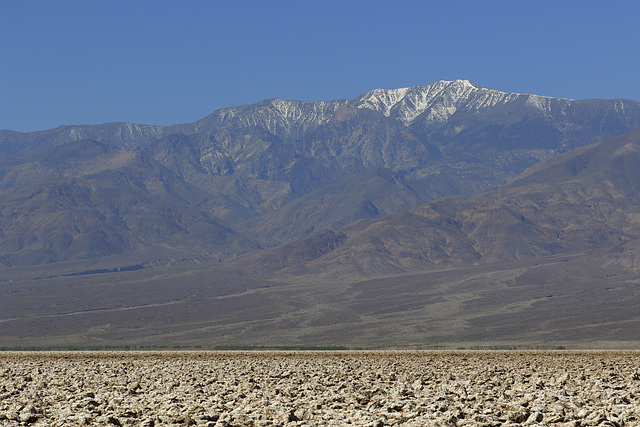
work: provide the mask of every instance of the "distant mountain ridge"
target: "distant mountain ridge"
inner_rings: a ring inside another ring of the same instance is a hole
[[[609,125],[617,125],[631,129],[637,127],[638,101],[620,99],[614,100],[574,100],[529,94],[509,93],[482,88],[467,80],[450,81],[440,81],[430,85],[391,89],[375,89],[351,100],[339,100],[324,102],[290,101],[278,99],[269,99],[256,104],[223,108],[196,122],[169,126],[146,125],[122,122],[117,122],[98,125],[85,125],[63,126],[43,131],[24,133],[0,129],[0,146],[5,154],[15,151],[20,142],[31,142],[41,150],[43,141],[58,145],[66,142],[85,139],[91,139],[129,149],[138,149],[158,139],[171,134],[189,134],[209,131],[220,126],[235,128],[260,127],[276,135],[305,131],[312,126],[318,126],[336,118],[344,118],[345,110],[352,108],[372,110],[399,121],[407,127],[418,119],[429,124],[441,124],[457,113],[471,112],[478,113],[504,106],[525,107],[535,110],[557,122],[574,119],[587,110],[596,111],[606,105],[605,112],[589,119],[609,118]],[[578,111],[571,117],[571,109],[576,106]],[[616,120],[615,113],[621,117]],[[512,121],[517,117],[510,116]]]
[[[481,88],[466,79],[400,89],[377,89],[350,100],[311,102],[270,99],[251,105],[223,108],[198,121],[166,127],[120,123],[86,126],[63,126],[46,131],[26,133],[0,131],[0,198],[3,202],[4,224],[0,230],[0,252],[6,265],[53,262],[143,251],[156,254],[170,248],[181,248],[183,257],[223,259],[257,248],[289,243],[327,228],[336,229],[363,220],[401,212],[447,196],[470,193],[502,185],[537,162],[575,148],[640,127],[640,102],[627,100],[574,100],[504,92]],[[28,201],[21,195],[62,182],[72,198],[64,197],[45,208],[34,198],[30,212],[19,207]],[[150,204],[126,212],[116,210],[118,192],[123,197]],[[15,222],[39,230],[26,240],[16,234]],[[80,223],[86,223],[100,238],[85,239]],[[112,224],[105,220],[105,209],[120,219]],[[220,241],[204,242],[203,235]],[[69,217],[81,221],[70,226]]]

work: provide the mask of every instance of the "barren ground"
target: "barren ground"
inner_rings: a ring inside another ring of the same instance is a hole
[[[585,349],[640,349],[640,277],[636,272],[602,268],[597,264],[560,256],[541,260],[531,260],[504,265],[478,266],[356,281],[307,282],[252,279],[221,273],[205,264],[81,276],[64,276],[62,265],[56,277],[46,278],[47,268],[7,269],[0,279],[0,349],[44,349],[168,348],[175,347],[213,349],[224,347],[345,347],[351,349],[378,349],[399,348],[421,350],[508,346],[526,349],[552,348]],[[614,340],[616,345],[602,344]]]
[[[571,351],[549,352],[404,352],[66,352],[0,352],[0,425],[166,425],[257,426],[277,425],[302,426],[331,425],[382,426],[469,425],[640,425],[640,352]]]

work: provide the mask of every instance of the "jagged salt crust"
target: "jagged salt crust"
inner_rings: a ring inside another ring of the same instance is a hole
[[[167,353],[0,353],[0,425],[13,426],[121,425],[292,426],[344,425],[367,426],[475,426],[526,425],[609,426],[636,425],[640,424],[640,354],[628,352],[493,352],[263,353]]]

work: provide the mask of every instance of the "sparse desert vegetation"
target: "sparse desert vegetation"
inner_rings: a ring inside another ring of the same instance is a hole
[[[482,426],[519,425],[623,426],[640,424],[640,352],[539,351],[535,352],[508,351],[386,352],[6,352],[0,354],[0,425],[120,425],[299,426],[334,425],[377,426],[474,425]]]

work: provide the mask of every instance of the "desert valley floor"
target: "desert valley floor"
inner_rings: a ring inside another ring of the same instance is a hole
[[[471,426],[530,425],[605,426],[640,425],[640,352],[626,351],[399,351],[353,352],[0,352],[0,424],[10,426],[116,425],[301,426],[347,425],[364,426],[428,426],[432,425]]]

